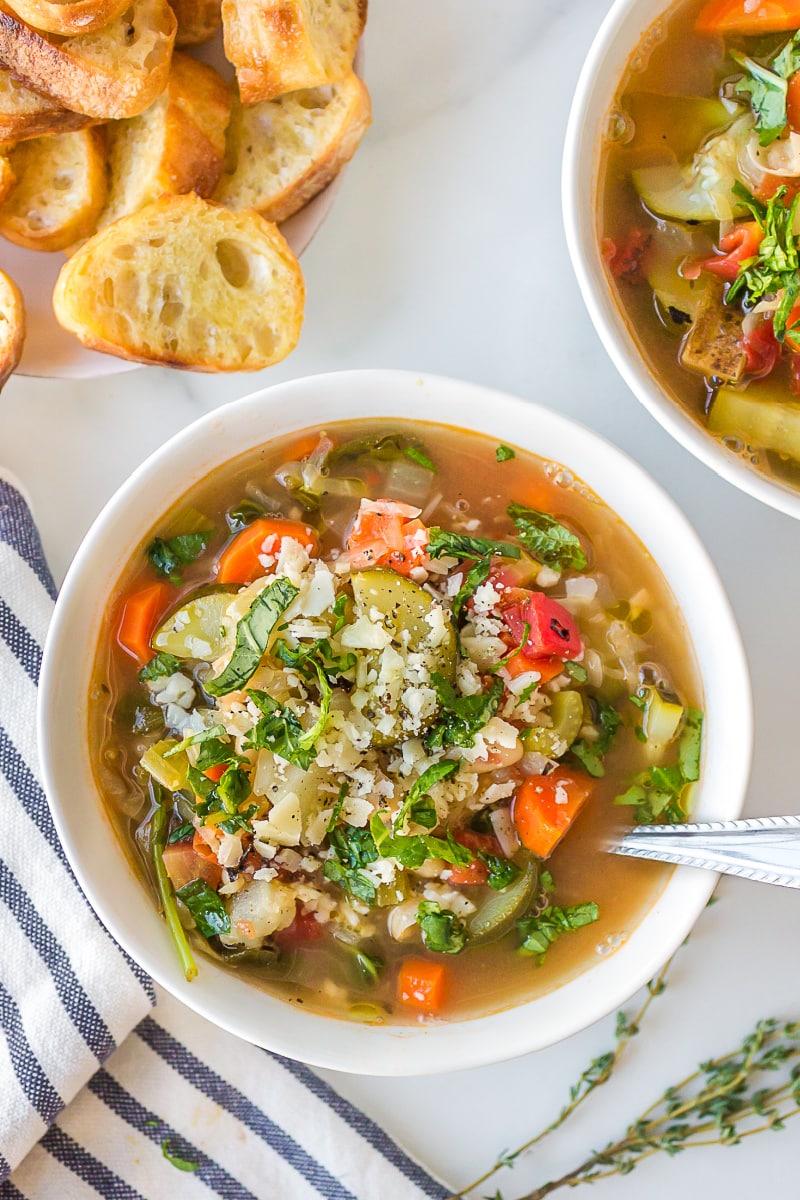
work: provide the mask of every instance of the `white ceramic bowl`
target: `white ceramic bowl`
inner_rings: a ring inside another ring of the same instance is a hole
[[[791,516],[800,518],[800,491],[758,472],[717,440],[674,399],[645,360],[614,297],[600,253],[600,228],[599,177],[604,128],[619,84],[629,60],[647,29],[673,6],[665,0],[616,0],[599,29],[582,69],[573,102],[566,136],[562,177],[562,205],[568,246],[583,297],[602,343],[628,386],[659,422],[678,441],[713,470],[746,493]]]
[[[660,565],[685,616],[702,679],[707,721],[698,817],[731,819],[740,813],[751,759],[751,706],[746,662],[730,607],[707,553],[675,503],[631,459],[590,431],[557,413],[472,384],[403,372],[373,370],[317,376],[280,384],[211,413],[176,436],[144,463],[108,503],[80,547],[60,594],[46,646],[40,688],[39,735],[46,788],[60,837],[85,894],[113,935],[157,981],[201,1015],[250,1041],[309,1063],[346,1071],[392,1075],[431,1073],[496,1061],[546,1046],[575,1032],[624,1003],[677,948],[706,904],[715,878],[709,873],[678,868],[630,938],[614,953],[555,991],[503,1012],[466,1021],[414,1026],[378,1027],[345,1022],[302,1011],[251,986],[230,972],[202,959],[197,979],[189,985],[180,971],[165,924],[118,843],[92,778],[87,745],[87,700],[92,664],[110,593],[130,551],[191,484],[250,447],[307,426],[323,426],[333,418],[398,417],[458,424],[566,464],[607,502],[635,532]]]

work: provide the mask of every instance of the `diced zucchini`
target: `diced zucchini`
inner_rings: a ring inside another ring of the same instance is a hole
[[[211,662],[218,658],[224,648],[232,623],[225,615],[234,593],[227,591],[217,591],[191,600],[173,612],[157,631],[152,640],[154,649],[169,653],[180,659],[194,659]]]
[[[163,757],[165,753],[178,745],[177,739],[165,739],[156,743],[145,752],[140,761],[140,765],[160,784],[170,791],[178,791],[185,787],[187,782],[188,760],[184,751],[167,758]]]
[[[647,208],[657,216],[696,222],[727,220],[748,211],[733,194],[733,186],[739,176],[738,155],[752,131],[752,117],[746,116],[738,119],[725,130],[711,137],[688,164],[645,167],[632,172],[634,186]]]
[[[584,706],[581,694],[573,690],[563,690],[554,694],[550,702],[549,714],[553,722],[552,727],[531,727],[522,734],[525,751],[538,753],[550,758],[561,757],[575,740],[584,721]]]
[[[639,156],[644,152],[662,153],[667,149],[681,162],[693,156],[700,144],[713,133],[729,125],[739,108],[716,98],[704,98],[676,95],[666,95],[647,92],[632,92],[624,97],[622,106],[634,123],[634,134],[627,146]]]
[[[526,913],[536,897],[539,877],[538,861],[529,855],[518,878],[506,888],[489,896],[485,903],[467,920],[468,946],[472,947],[499,939],[513,927],[514,923]]]
[[[426,618],[435,603],[433,597],[419,585],[393,571],[375,568],[361,571],[353,575],[352,584],[357,613],[368,614],[375,608],[382,616],[384,625],[392,633],[393,641],[402,644],[404,635],[408,634],[408,648],[414,652],[424,648],[431,638],[432,629]],[[452,625],[448,622],[445,639],[437,648],[442,661],[441,669],[449,675],[453,673],[456,661],[456,636]]]
[[[647,689],[642,721],[642,730],[646,737],[648,749],[655,753],[659,753],[677,737],[685,712],[682,705],[665,700],[655,687]]]
[[[746,444],[772,451],[800,462],[800,404],[787,400],[774,399],[777,391],[774,387],[752,382],[744,392],[722,386],[717,393],[708,416],[708,427],[711,432],[723,437],[736,437]]]
[[[666,327],[680,336],[686,333],[688,325],[695,319],[712,279],[708,273],[703,273],[696,279],[685,279],[679,272],[682,263],[688,258],[697,257],[707,245],[707,239],[685,225],[673,222],[665,222],[653,240],[646,255],[647,281],[653,291],[661,318]]]

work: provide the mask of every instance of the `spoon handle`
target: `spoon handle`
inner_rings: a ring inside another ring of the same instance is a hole
[[[640,826],[630,831],[620,842],[609,847],[615,854],[702,868],[786,887],[800,888],[800,816],[777,816],[725,821],[713,821],[679,825],[660,825]]]

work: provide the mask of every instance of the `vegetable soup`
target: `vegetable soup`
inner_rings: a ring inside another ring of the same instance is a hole
[[[622,944],[663,888],[670,869],[607,855],[602,844],[633,822],[684,819],[701,759],[701,698],[685,626],[658,567],[628,528],[569,469],[483,436],[432,424],[374,421],[335,423],[259,447],[196,484],[138,547],[118,583],[95,666],[90,716],[97,780],[119,833],[165,917],[188,979],[211,957],[293,1003],[350,1019],[390,1023],[475,1016],[507,1007],[558,986]]]
[[[754,4],[747,0],[688,0],[673,7],[646,32],[624,75],[608,125],[602,165],[601,249],[633,337],[663,384],[729,451],[781,480],[800,487],[800,262],[797,243],[800,222],[800,4]]]

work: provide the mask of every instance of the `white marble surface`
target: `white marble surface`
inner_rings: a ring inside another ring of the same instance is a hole
[[[78,542],[106,498],[148,452],[203,411],[277,380],[313,372],[361,366],[398,366],[475,379],[554,406],[592,425],[634,455],[669,489],[700,530],[729,589],[747,646],[756,698],[757,742],[748,813],[798,811],[796,783],[800,528],[718,480],[670,440],[620,383],[590,326],[569,267],[559,212],[560,148],[571,94],[583,55],[607,7],[601,0],[436,0],[372,0],[366,70],[375,103],[376,123],[347,177],[335,210],[303,261],[310,299],[301,346],[286,364],[256,377],[202,378],[151,370],[77,384],[14,379],[0,398],[0,457],[30,489],[53,570],[61,578]],[[575,1164],[586,1150],[617,1134],[638,1109],[702,1057],[731,1048],[757,1018],[771,1014],[800,1017],[799,897],[777,889],[729,880],[678,963],[672,985],[615,1080],[561,1133],[498,1180],[506,1200]],[[612,1040],[610,1020],[548,1051],[490,1068],[428,1079],[387,1082],[356,1077],[328,1076],[453,1186],[466,1184],[503,1148],[517,1145],[554,1114],[575,1075]],[[706,1149],[671,1160],[654,1158],[632,1176],[595,1185],[597,1200],[645,1196],[653,1199],[794,1194],[800,1161],[800,1125],[785,1133],[755,1138],[735,1149]]]

